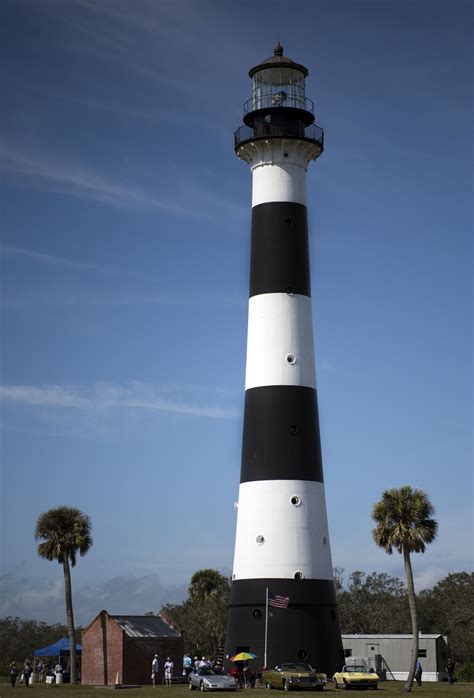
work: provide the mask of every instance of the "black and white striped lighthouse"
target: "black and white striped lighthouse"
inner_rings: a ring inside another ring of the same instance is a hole
[[[307,216],[306,175],[308,163],[323,153],[323,130],[314,124],[313,104],[305,95],[306,68],[285,56],[279,43],[271,57],[251,69],[252,97],[244,104],[244,125],[235,132],[235,154],[250,165],[252,176],[252,228],[244,426],[234,562],[226,646],[226,657],[245,651],[258,655],[251,667],[262,668],[265,657],[269,666],[300,659],[332,675],[344,663],[336,605],[325,501],[320,441],[314,357]],[[268,618],[266,599],[272,594],[289,598],[288,608],[272,608]]]

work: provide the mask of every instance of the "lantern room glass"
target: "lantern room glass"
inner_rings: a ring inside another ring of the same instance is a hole
[[[252,88],[253,110],[263,109],[281,106],[295,108],[305,109],[305,76],[301,71],[293,68],[276,66],[274,67],[264,68],[253,75],[252,82]]]

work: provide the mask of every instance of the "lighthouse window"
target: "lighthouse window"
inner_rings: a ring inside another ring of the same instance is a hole
[[[304,574],[300,571],[296,571],[293,576],[294,576],[294,579],[300,581],[304,579]]]
[[[289,429],[290,433],[295,434],[298,432],[298,426],[293,424],[289,426]]]
[[[265,540],[264,536],[260,535],[259,534],[256,538],[256,541],[258,545],[263,545],[265,541]]]
[[[295,355],[290,353],[286,357],[287,362],[292,365],[296,363],[296,359]]]
[[[260,620],[262,616],[262,612],[258,609],[255,609],[252,614],[254,619],[256,620]]]
[[[300,506],[302,502],[301,501],[300,497],[296,495],[293,495],[290,500],[291,504],[296,507]]]
[[[289,286],[286,286],[285,289],[285,293],[290,296],[294,295],[294,291],[293,287]]]
[[[283,106],[295,108],[305,108],[305,76],[300,70],[288,68],[282,68],[278,66],[273,66],[256,72],[253,77],[253,109],[259,109],[278,106]]]
[[[309,658],[309,654],[307,650],[305,649],[300,649],[297,654],[299,659],[305,661]]]
[[[269,124],[271,123],[271,115],[267,115],[264,117],[264,121]]]

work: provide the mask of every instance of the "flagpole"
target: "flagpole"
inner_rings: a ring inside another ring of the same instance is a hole
[[[265,631],[264,652],[264,668],[267,668],[267,650],[268,628],[268,587],[266,587],[266,604],[265,625]]]

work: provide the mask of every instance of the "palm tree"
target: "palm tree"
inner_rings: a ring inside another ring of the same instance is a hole
[[[400,554],[403,553],[413,634],[413,641],[411,665],[407,681],[403,688],[407,692],[411,691],[413,683],[418,655],[418,624],[415,593],[410,553],[417,552],[425,553],[426,545],[430,543],[436,538],[438,523],[431,517],[435,510],[426,493],[421,490],[412,489],[409,485],[384,491],[381,500],[374,505],[372,512],[372,517],[377,524],[372,533],[375,543],[384,549],[388,554],[392,554],[394,547]]]
[[[93,544],[90,518],[77,508],[64,506],[60,506],[49,510],[39,516],[35,530],[35,539],[40,542],[38,546],[38,555],[50,561],[55,560],[63,566],[67,623],[70,647],[70,658],[71,684],[77,684],[76,669],[76,642],[73,611],[70,564],[73,568],[76,564],[77,552],[83,557]]]
[[[193,599],[202,599],[210,596],[227,597],[229,593],[229,580],[216,570],[208,568],[196,571],[192,576],[188,590],[189,596]]]

